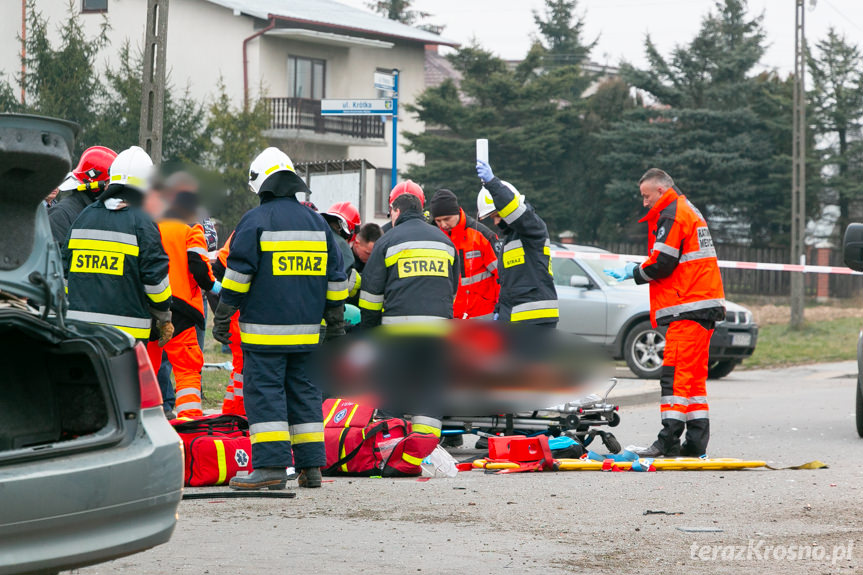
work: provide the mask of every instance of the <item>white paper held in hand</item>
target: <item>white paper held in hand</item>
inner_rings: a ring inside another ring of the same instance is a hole
[[[488,139],[476,139],[476,157],[477,161],[481,161],[487,164],[489,163],[489,154]]]

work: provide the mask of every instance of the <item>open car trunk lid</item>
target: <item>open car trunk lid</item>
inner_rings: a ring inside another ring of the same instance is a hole
[[[41,201],[61,182],[71,166],[71,153],[78,128],[76,124],[56,119],[28,115],[0,114],[0,290],[27,298],[38,305],[60,310],[63,302],[63,284],[62,261],[52,236],[47,213]]]
[[[137,376],[132,339],[117,330],[73,322],[67,327],[63,318],[65,303],[62,263],[42,199],[59,184],[71,167],[71,152],[78,127],[73,123],[39,116],[0,114],[0,350],[0,464],[23,458],[43,457],[120,442],[126,433],[134,433],[133,426],[124,426],[124,420],[139,413]],[[42,307],[41,315],[33,306]]]

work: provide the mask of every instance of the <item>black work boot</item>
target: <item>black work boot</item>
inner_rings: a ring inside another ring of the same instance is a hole
[[[241,477],[237,476],[230,480],[229,487],[236,490],[255,490],[265,488],[272,490],[276,490],[285,489],[287,478],[285,467],[267,468],[256,468],[252,473],[247,476]]]
[[[322,484],[322,474],[320,468],[316,467],[307,468],[301,469],[297,479],[299,487],[310,488],[320,488]]]
[[[448,447],[454,448],[457,447],[461,447],[463,444],[463,439],[462,435],[459,434],[455,435],[444,435],[440,441],[440,445],[445,448]]]

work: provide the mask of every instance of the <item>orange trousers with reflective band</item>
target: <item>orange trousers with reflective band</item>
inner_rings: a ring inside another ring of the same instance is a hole
[[[698,456],[705,454],[709,437],[709,411],[706,388],[710,342],[713,331],[690,319],[671,322],[667,330],[663,366],[660,379],[661,389],[661,408],[662,429],[659,434],[658,443],[666,455],[676,455],[681,452],[680,438],[686,432],[682,454]]]
[[[231,380],[227,387],[225,396],[223,402],[222,413],[245,416],[243,381],[243,353],[241,348],[239,324],[239,311],[231,318],[230,331],[231,342],[229,346],[232,354],[232,366]]]
[[[196,328],[191,327],[175,335],[163,348],[159,347],[157,340],[148,342],[148,352],[151,362],[157,368],[161,364],[162,350],[173,367],[176,394],[175,409],[177,417],[199,417],[203,415],[202,409],[201,386],[201,372],[204,361],[203,354],[197,340]]]

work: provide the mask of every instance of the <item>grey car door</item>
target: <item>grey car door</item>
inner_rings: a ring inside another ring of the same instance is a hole
[[[559,299],[560,313],[559,329],[586,337],[588,340],[599,343],[607,343],[606,324],[606,294],[577,261],[569,258],[553,258],[552,266],[555,285]],[[572,283],[585,285],[572,287]]]

